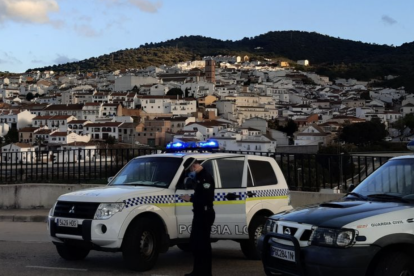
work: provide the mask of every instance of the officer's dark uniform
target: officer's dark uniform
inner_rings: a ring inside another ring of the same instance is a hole
[[[194,214],[190,239],[194,260],[193,272],[188,275],[208,275],[208,276],[212,275],[212,252],[210,240],[211,227],[215,219],[215,212],[213,208],[214,194],[215,185],[214,180],[210,174],[204,169],[203,169],[197,173],[195,179],[194,193],[191,197],[191,201],[193,204],[193,210]]]

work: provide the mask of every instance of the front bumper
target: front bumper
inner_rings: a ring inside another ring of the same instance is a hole
[[[94,247],[99,248],[116,249],[121,247],[122,239],[118,237],[122,223],[117,222],[115,216],[107,220],[76,219],[78,220],[77,227],[59,227],[57,223],[58,218],[49,216],[48,223],[50,236],[54,242],[70,242],[75,241],[87,243]]]
[[[282,273],[285,275],[313,276],[336,275],[334,276],[350,275],[354,276],[365,275],[371,261],[380,248],[375,246],[340,248],[323,247],[317,246],[300,247],[298,242],[295,237],[288,235],[274,233],[270,233],[261,237],[259,243],[262,250],[262,259],[265,271],[267,275]],[[271,256],[271,246],[295,252],[295,262],[284,260]],[[285,245],[275,242],[270,238],[274,238],[291,241],[294,246]]]

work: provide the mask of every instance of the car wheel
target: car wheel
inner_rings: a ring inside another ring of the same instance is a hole
[[[249,226],[249,239],[245,240],[242,240],[240,243],[241,249],[246,258],[253,260],[260,260],[261,258],[261,254],[257,247],[257,241],[262,234],[262,232],[266,219],[264,216],[260,216],[253,219]]]
[[[85,259],[88,255],[90,251],[89,249],[85,249],[85,248],[71,246],[64,244],[56,244],[56,248],[58,253],[63,259],[71,261],[80,260],[81,260]]]
[[[396,251],[392,251],[385,254],[380,258],[376,267],[374,275],[379,276],[414,276],[414,265],[410,256],[405,253]]]
[[[189,243],[179,243],[181,244],[177,244],[177,247],[183,251],[186,252],[191,252],[191,244]]]
[[[151,269],[156,263],[159,253],[159,246],[160,236],[156,226],[147,218],[141,218],[143,219],[136,220],[130,225],[124,239],[122,249],[123,257],[128,268],[137,271],[145,271]]]

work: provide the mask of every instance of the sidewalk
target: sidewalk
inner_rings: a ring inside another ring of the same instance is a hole
[[[49,209],[0,209],[0,222],[47,222],[48,212],[49,214]]]

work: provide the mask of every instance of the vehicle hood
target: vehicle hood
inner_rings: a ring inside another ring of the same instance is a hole
[[[81,190],[65,194],[59,197],[58,200],[65,201],[88,202],[120,202],[127,199],[141,196],[142,195],[150,193],[155,193],[157,194],[166,188],[152,187],[130,186],[104,186],[106,187],[101,187]]]
[[[377,215],[409,208],[413,208],[413,206],[405,203],[387,202],[357,201],[337,201],[333,202],[329,202],[318,205],[309,206],[298,209],[294,209],[286,213],[274,216],[273,218],[285,221],[289,221],[323,227],[340,228],[349,223],[362,219]]]

